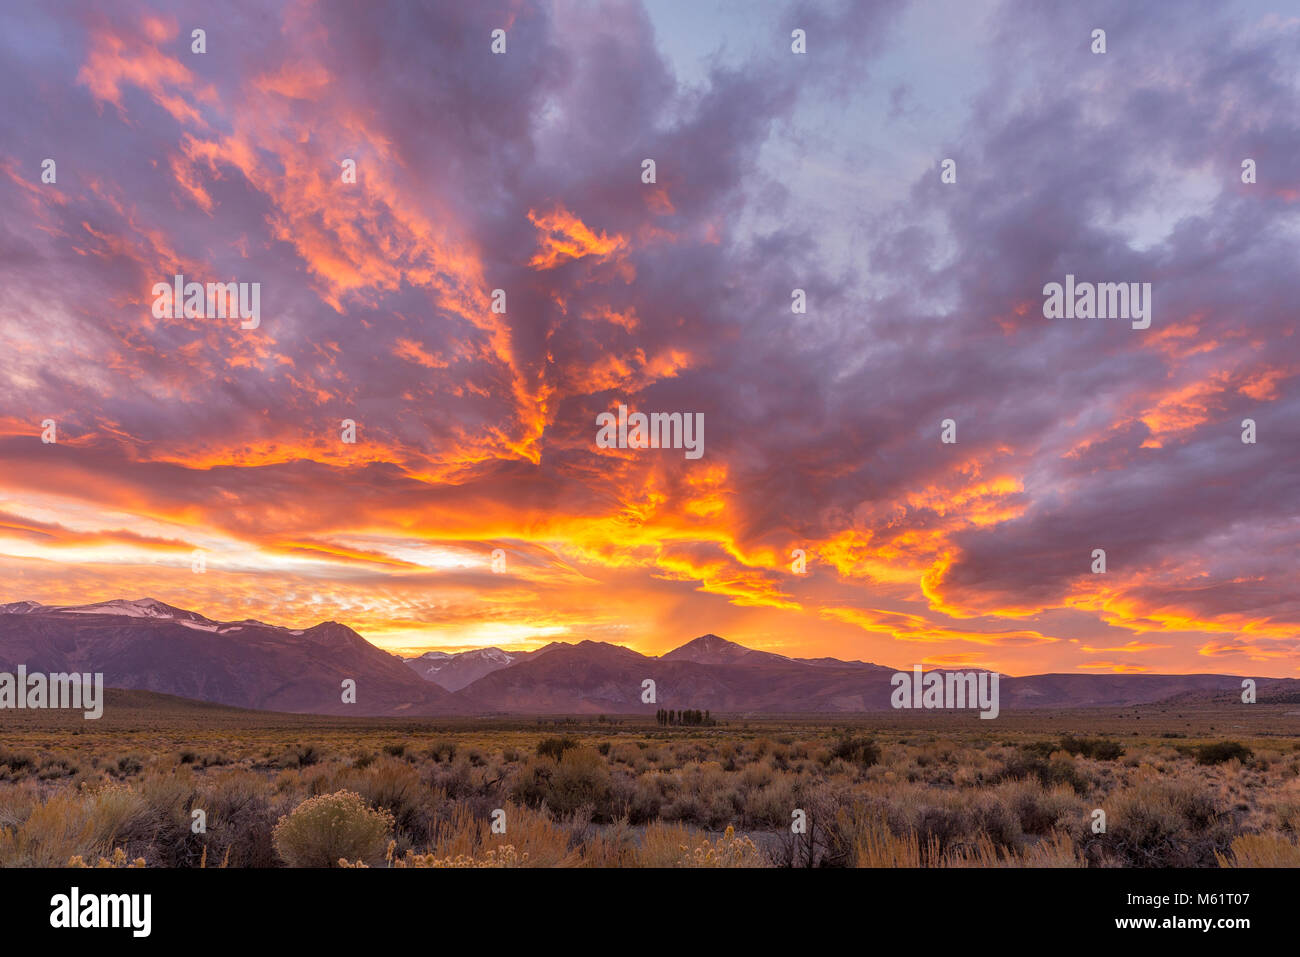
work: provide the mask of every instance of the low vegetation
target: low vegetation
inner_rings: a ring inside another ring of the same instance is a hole
[[[1148,722],[1142,737],[1113,723],[1084,734],[974,726],[905,728],[867,720],[740,721],[707,715],[702,724],[664,724],[664,718],[447,724],[314,722],[252,727],[136,725],[114,731],[26,728],[9,735],[0,753],[0,866],[297,867],[1008,867],[1031,866],[1221,867],[1296,866],[1300,857],[1300,737],[1280,735],[1240,740],[1187,727],[1175,732]]]

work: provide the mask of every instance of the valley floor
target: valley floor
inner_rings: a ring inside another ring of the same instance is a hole
[[[5,713],[0,749],[0,866],[137,865],[154,867],[409,866],[1105,866],[1138,867],[1300,866],[1300,709],[1295,705],[1152,707],[1066,712],[1006,712],[992,723],[970,714],[902,713],[854,716],[720,716],[717,727],[663,727],[641,717],[355,720],[241,711],[140,692],[115,692],[103,719],[91,722],[53,713]]]

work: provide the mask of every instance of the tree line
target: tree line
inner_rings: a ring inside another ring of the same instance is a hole
[[[713,726],[717,722],[711,718],[710,710],[679,709],[659,709],[656,714],[656,720],[659,725],[668,726],[682,725],[689,726]]]

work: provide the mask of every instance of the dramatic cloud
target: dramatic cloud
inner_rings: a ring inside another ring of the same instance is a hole
[[[19,4],[0,12],[0,203],[0,576],[9,600],[80,602],[149,594],[215,617],[345,621],[393,650],[597,638],[656,653],[706,631],[785,653],[1038,671],[1300,673],[1300,395],[1300,270],[1300,20],[1264,2],[1183,5],[983,3],[745,4],[691,14],[651,3],[354,4],[339,2],[240,3],[218,16],[202,3]],[[1151,283],[1151,321],[1043,318],[1044,287],[1069,276],[1088,283]],[[617,409],[704,415],[704,452],[596,446],[596,417]],[[184,281],[260,283],[260,321],[155,312],[153,286]],[[792,29],[807,31],[807,54],[791,53]],[[1107,53],[1089,50],[1096,27],[1107,29]],[[491,52],[493,29],[507,30],[507,52]],[[205,30],[206,53],[191,52],[192,30]]]

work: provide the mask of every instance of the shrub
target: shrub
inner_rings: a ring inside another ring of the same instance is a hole
[[[1066,784],[1082,795],[1088,790],[1088,782],[1078,771],[1070,758],[1058,754],[1056,760],[1046,760],[1039,754],[1028,748],[1015,751],[1006,761],[1002,771],[995,779],[1001,781],[1019,779],[1036,778],[1046,789],[1058,784]]]
[[[11,752],[5,749],[0,749],[0,768],[6,768],[15,778],[19,772],[36,769],[36,761],[32,754]]]
[[[761,827],[788,827],[791,819],[791,810],[799,805],[795,793],[796,781],[787,775],[746,792],[744,799],[744,819],[747,825]]]
[[[247,771],[231,771],[217,777],[207,785],[204,793],[195,799],[194,806],[204,809],[207,814],[207,859],[238,867],[274,867],[277,862],[272,836],[276,815],[269,799],[269,792],[255,773]]]
[[[546,798],[549,781],[556,771],[555,762],[547,757],[535,757],[526,760],[515,776],[509,792],[512,800],[525,806],[536,807]]]
[[[1233,836],[1230,818],[1223,817],[1212,796],[1194,782],[1162,779],[1151,772],[1141,776],[1133,785],[1112,794],[1108,800],[1108,830],[1103,843],[1120,854],[1124,863],[1134,866],[1163,867],[1214,866],[1216,853],[1226,850]]]
[[[831,750],[831,756],[862,767],[868,767],[878,763],[881,755],[879,747],[871,740],[867,738],[844,737],[839,740]]]
[[[549,737],[538,743],[537,754],[544,757],[550,757],[558,763],[566,751],[578,748],[578,742],[576,738],[567,735],[560,737]]]
[[[1239,742],[1231,741],[1223,741],[1199,746],[1194,750],[1197,763],[1204,765],[1211,765],[1224,763],[1235,758],[1243,762],[1248,761],[1253,755],[1252,750]]]
[[[1077,738],[1071,735],[1066,735],[1061,740],[1061,749],[1072,755],[1079,755],[1098,760],[1116,760],[1125,753],[1124,747],[1117,742],[1104,739]]]
[[[446,762],[451,762],[455,758],[457,751],[457,747],[454,742],[441,740],[434,743],[429,749],[428,754],[432,760],[439,763]]]
[[[376,864],[384,859],[386,846],[393,823],[392,815],[385,811],[376,811],[369,808],[362,797],[354,792],[341,791],[311,798],[298,805],[289,815],[281,817],[273,830],[273,843],[281,858],[291,867],[336,867],[340,859],[355,860]]]
[[[373,807],[389,812],[393,817],[396,828],[408,830],[416,825],[424,808],[427,791],[421,784],[418,772],[407,763],[385,756],[362,771],[354,768],[345,769],[333,779],[331,789],[357,792]]]
[[[584,806],[589,806],[598,814],[604,810],[611,790],[610,774],[603,758],[593,749],[577,748],[565,753],[545,789],[545,800],[551,809],[560,815],[569,814]]]
[[[143,768],[143,764],[133,755],[120,757],[116,765],[119,775],[126,777],[132,776],[139,773]]]
[[[1072,824],[1082,821],[1086,809],[1073,790],[1063,785],[1048,790],[1031,781],[1010,781],[999,785],[996,792],[998,799],[1016,815],[1022,832],[1029,835],[1045,836],[1054,831],[1061,831],[1067,833]]]
[[[629,779],[626,786],[630,793],[625,800],[628,819],[630,824],[639,825],[655,821],[660,818],[664,797],[661,788],[662,775],[655,773],[646,773]]]

